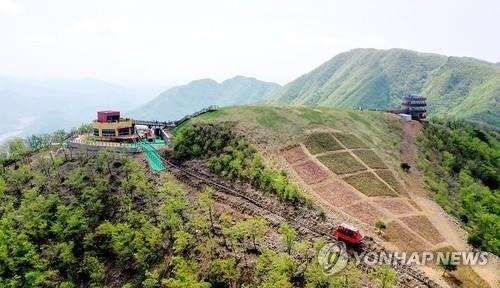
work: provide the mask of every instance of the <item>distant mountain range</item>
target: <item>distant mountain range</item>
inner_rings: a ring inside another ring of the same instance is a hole
[[[184,85],[171,88],[162,93],[153,100],[127,114],[134,118],[141,119],[170,120],[177,120],[188,114],[195,112],[210,105],[228,106],[262,102],[268,96],[279,89],[280,85],[273,83],[261,81],[254,78],[241,76],[237,76],[219,83],[210,79],[206,79],[196,80]]]
[[[74,80],[62,79],[37,80],[16,78],[8,76],[0,75],[0,142],[10,137],[50,132],[60,129],[68,129],[89,122],[95,118],[96,110],[113,109],[129,110],[152,98],[154,94],[149,96],[139,91],[94,79],[78,79]]]
[[[373,49],[355,49],[338,55],[312,71],[287,84],[280,90],[265,99],[271,103],[322,105],[344,108],[359,107],[377,109],[384,109],[399,106],[399,99],[411,92],[419,93],[428,97],[429,115],[453,116],[488,123],[500,127],[500,68],[494,64],[470,58],[449,57],[435,54],[422,53],[400,49],[381,50]]]
[[[156,88],[136,90],[93,79],[67,80],[63,79],[37,80],[21,79],[0,75],[0,143],[9,137],[47,132],[74,127],[93,120],[97,110],[112,109],[124,111],[124,115],[138,119],[153,120],[175,120],[213,104],[221,106],[241,105],[255,103],[320,105],[347,108],[385,109],[399,107],[400,98],[414,91],[428,97],[428,115],[452,116],[486,123],[500,128],[500,63],[492,63],[470,58],[451,57],[399,49],[382,50],[372,49],[356,49],[337,55],[317,68],[282,87],[277,84],[242,76],[237,76],[219,83],[210,79],[195,80],[185,85],[173,87],[154,97],[152,90],[161,91]]]

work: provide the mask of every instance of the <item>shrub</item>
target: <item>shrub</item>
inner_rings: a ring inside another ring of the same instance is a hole
[[[405,162],[400,164],[400,168],[405,172],[408,173],[411,168],[411,166],[407,163]]]
[[[380,230],[382,230],[386,229],[386,225],[382,220],[378,220],[375,224],[375,227]]]
[[[214,172],[224,177],[231,179],[237,179],[249,181],[255,187],[261,190],[275,194],[280,200],[293,203],[305,203],[305,199],[301,194],[299,187],[295,184],[289,182],[286,172],[282,170],[273,169],[265,166],[262,159],[255,148],[243,137],[235,135],[231,130],[232,125],[226,124],[221,125],[209,124],[197,124],[185,126],[182,130],[178,131],[174,140],[174,149],[175,157],[180,160],[195,158],[200,158],[207,159],[210,169]]]

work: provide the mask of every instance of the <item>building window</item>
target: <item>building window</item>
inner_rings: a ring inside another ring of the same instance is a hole
[[[119,128],[118,131],[119,136],[123,136],[130,135],[130,128]]]
[[[99,129],[93,129],[93,135],[95,136],[99,136]]]
[[[112,137],[116,136],[115,131],[114,129],[103,129],[102,132],[102,136],[107,137]]]

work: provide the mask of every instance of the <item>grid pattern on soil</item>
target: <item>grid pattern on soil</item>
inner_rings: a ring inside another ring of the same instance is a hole
[[[348,148],[352,149],[355,148],[370,148],[363,141],[353,134],[341,133],[334,133],[334,135],[342,144]]]
[[[413,216],[401,217],[400,219],[406,224],[410,227],[418,234],[428,241],[433,244],[437,244],[445,240],[440,233],[429,220],[425,216],[421,215]]]
[[[392,171],[388,170],[389,169],[385,169],[383,170],[376,170],[375,173],[381,178],[395,190],[395,191],[400,192],[401,192],[401,185],[396,179]]]
[[[311,184],[320,182],[327,178],[329,176],[327,171],[326,171],[320,166],[311,160],[308,160],[303,163],[297,165],[293,167],[294,169],[297,173],[303,180],[306,184]]]
[[[412,232],[397,222],[391,221],[386,226],[384,233],[385,238],[396,245],[400,249],[405,252],[422,251],[429,250],[427,249],[431,248],[422,241]]]
[[[380,169],[387,168],[385,164],[381,158],[372,150],[354,150],[353,153],[358,157],[369,167],[373,169]]]
[[[415,209],[403,199],[397,198],[376,198],[378,199],[374,199],[370,200],[372,201],[381,207],[387,210],[396,215],[402,215],[406,214],[415,213],[418,211]]]
[[[375,176],[371,171],[362,173],[350,176],[344,178],[345,181],[361,192],[368,196],[397,196],[392,190]]]
[[[316,133],[309,135],[305,141],[304,140],[304,144],[311,154],[317,154],[330,151],[334,151],[343,149],[341,145],[332,137],[330,133],[326,133],[322,132],[323,133]]]
[[[371,225],[373,225],[379,220],[386,218],[384,213],[372,205],[367,202],[360,202],[344,208],[342,209],[352,216],[361,220],[362,221]]]
[[[365,166],[364,166],[359,162],[348,152],[341,152],[339,153],[324,155],[317,157],[319,161],[320,161],[333,172],[337,174],[344,174],[356,172],[366,170]]]
[[[306,154],[303,150],[301,146],[297,146],[295,147],[290,149],[286,151],[285,152],[283,155],[287,162],[292,163],[294,163],[304,159],[308,156]]]
[[[337,207],[343,207],[351,204],[361,199],[357,194],[344,184],[337,180],[332,180],[334,181],[329,181],[325,183],[322,183],[314,189],[319,196],[328,203]]]

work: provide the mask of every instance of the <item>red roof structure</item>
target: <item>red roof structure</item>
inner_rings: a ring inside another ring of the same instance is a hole
[[[98,114],[97,121],[101,123],[112,122],[118,122],[120,119],[120,112],[118,111],[113,111],[107,110],[109,111],[100,111],[96,113]]]

